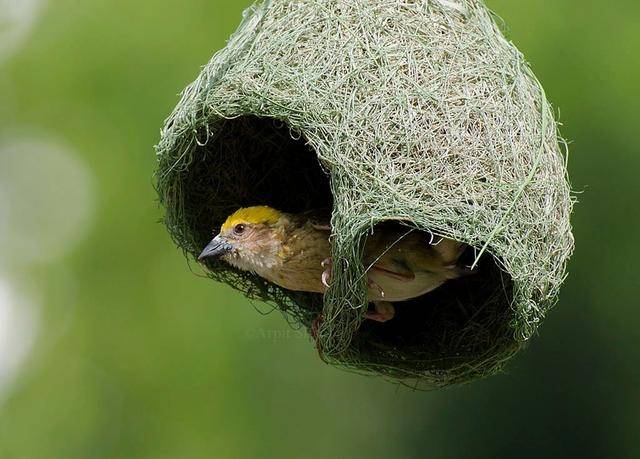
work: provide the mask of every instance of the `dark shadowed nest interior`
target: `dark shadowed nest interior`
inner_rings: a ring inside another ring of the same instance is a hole
[[[556,298],[573,245],[569,220],[572,202],[553,115],[542,88],[515,47],[503,37],[485,6],[476,0],[396,2],[373,1],[272,1],[251,7],[237,32],[188,88],[164,128],[158,150],[157,187],[169,233],[190,259],[196,257],[229,214],[243,206],[266,204],[290,213],[331,208],[334,279],[325,295],[287,291],[217,260],[206,262],[210,278],[231,285],[250,298],[275,303],[293,325],[314,329],[313,341],[324,361],[354,370],[420,386],[437,387],[466,382],[498,372],[530,337]],[[402,224],[470,244],[460,262],[475,266],[477,274],[454,280],[419,298],[396,304],[396,317],[385,324],[361,319],[367,304],[361,255],[366,235],[379,224]]]

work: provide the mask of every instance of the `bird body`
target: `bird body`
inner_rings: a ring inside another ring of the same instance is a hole
[[[465,271],[456,264],[465,245],[447,238],[432,237],[428,234],[405,227],[383,227],[369,235],[366,243],[363,262],[368,271],[369,280],[380,288],[369,288],[369,299],[393,302],[406,300],[420,296],[438,287],[448,280],[460,277]]]
[[[221,227],[220,232],[202,252],[199,259],[216,256],[240,270],[252,272],[275,284],[288,290],[324,293],[330,281],[331,272],[330,243],[331,227],[327,224],[319,224],[308,214],[288,214],[266,206],[257,206],[240,209],[229,216]],[[466,270],[457,266],[458,259],[466,245],[446,238],[435,238],[426,233],[404,226],[383,224],[375,229],[368,237],[365,246],[363,262],[368,275],[368,298],[376,304],[377,313],[370,313],[370,318],[382,321],[389,320],[393,315],[393,308],[388,302],[402,301],[420,296],[436,288],[448,280],[461,276]]]

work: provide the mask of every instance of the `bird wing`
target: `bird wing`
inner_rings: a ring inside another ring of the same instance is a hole
[[[400,260],[388,259],[383,258],[377,262],[371,267],[371,271],[390,278],[400,281],[409,282],[415,279],[415,273],[412,271]]]
[[[433,237],[424,232],[418,231],[408,231],[404,228],[383,227],[368,238],[365,256],[373,271],[400,281],[410,281],[415,279],[418,272],[423,272],[443,274],[448,277],[455,272],[454,278],[459,276],[457,262],[466,245],[447,238],[436,238],[436,242],[432,242]]]
[[[370,267],[371,274],[378,274],[395,280],[408,282],[415,279],[415,273],[407,263],[406,254],[401,251],[403,235],[407,232],[398,232],[380,231],[372,234],[368,238],[365,250],[365,264]]]

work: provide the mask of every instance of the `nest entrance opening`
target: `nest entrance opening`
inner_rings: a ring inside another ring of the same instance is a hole
[[[285,212],[298,213],[310,210],[326,209],[329,216],[332,205],[329,176],[322,168],[314,152],[303,137],[294,132],[284,123],[274,119],[254,116],[243,116],[236,118],[218,120],[215,125],[209,126],[210,133],[208,142],[198,148],[196,163],[183,172],[183,203],[192,207],[187,209],[184,216],[190,228],[187,232],[195,235],[193,254],[210,240],[213,230],[219,227],[231,213],[241,207],[267,205]]]
[[[395,315],[392,320],[382,323],[367,320],[362,323],[359,333],[355,335],[349,352],[357,352],[353,359],[367,363],[366,367],[393,378],[409,378],[426,373],[442,378],[442,383],[462,382],[469,373],[483,370],[485,364],[490,367],[489,361],[497,355],[502,355],[505,359],[519,349],[520,345],[514,338],[511,320],[513,313],[510,306],[513,295],[513,281],[499,266],[499,262],[489,253],[480,258],[474,273],[451,280],[433,290],[413,299],[394,303]],[[468,246],[457,262],[462,266],[471,266],[478,251]],[[401,225],[397,222],[382,222],[373,229],[383,225]]]

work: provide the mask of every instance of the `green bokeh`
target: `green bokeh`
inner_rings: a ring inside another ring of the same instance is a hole
[[[492,1],[488,3],[508,24],[510,36],[526,55],[560,114],[564,136],[571,140],[570,173],[574,189],[581,192],[573,221],[577,247],[560,301],[529,348],[510,365],[507,374],[464,387],[433,393],[412,392],[375,379],[353,375],[322,364],[305,334],[289,329],[279,312],[264,316],[268,306],[250,304],[232,289],[194,276],[158,221],[161,215],[152,185],[153,151],[162,121],[177,102],[177,95],[236,27],[246,0],[194,0],[167,2],[147,0],[49,0],[22,46],[0,66],[0,142],[17,137],[55,139],[73,149],[93,177],[94,209],[88,233],[62,258],[28,265],[8,264],[3,276],[19,280],[41,298],[38,338],[19,374],[0,397],[0,458],[144,458],[433,457],[637,457],[640,453],[640,432],[639,309],[640,277],[637,273],[639,212],[635,208],[639,200],[640,44],[640,2],[623,0],[610,4],[582,0]]]

